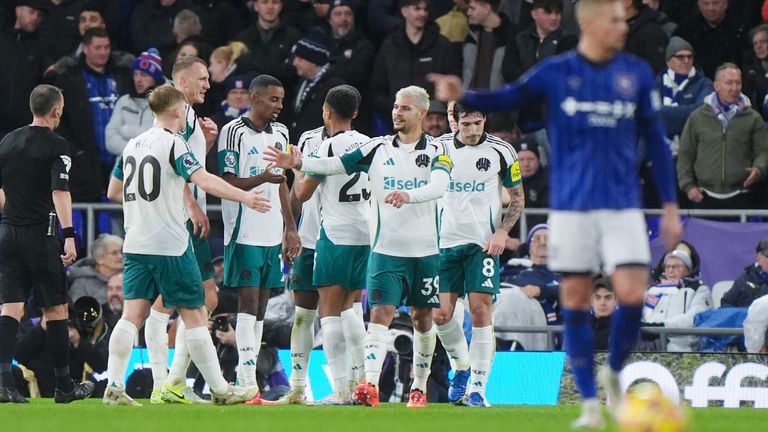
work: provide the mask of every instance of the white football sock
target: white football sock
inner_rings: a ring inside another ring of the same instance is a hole
[[[150,314],[144,326],[146,343],[153,377],[153,391],[160,391],[168,375],[168,339],[167,328],[170,315],[151,308]]]
[[[434,326],[426,332],[422,333],[414,329],[413,348],[413,368],[414,380],[411,387],[411,391],[418,389],[427,394],[427,383],[431,368],[431,363],[435,348],[437,338]]]
[[[360,383],[361,379],[364,375],[364,361],[365,357],[364,342],[366,335],[365,325],[361,316],[356,313],[352,308],[341,312],[341,323],[346,344],[347,372],[347,378],[351,387],[353,387]]]
[[[125,386],[124,380],[134,342],[139,331],[134,324],[124,319],[120,319],[113,330],[109,342],[109,352],[107,370],[108,368],[108,385]]]
[[[214,346],[210,334],[205,326],[201,326],[192,329],[186,330],[185,334],[189,353],[196,366],[213,392],[220,394],[227,393],[229,385],[222,374],[215,347]]]
[[[260,343],[255,334],[255,328],[257,320],[255,315],[251,315],[246,313],[237,313],[236,340],[238,351],[237,384],[243,386],[252,386],[256,385],[256,375],[257,347]]]
[[[484,327],[473,327],[472,339],[469,351],[470,362],[472,371],[468,393],[477,392],[484,396],[491,368],[494,348],[494,331],[492,326],[486,326]]]
[[[191,359],[187,348],[186,327],[182,319],[178,319],[177,332],[176,330],[174,356],[166,382],[173,386],[179,386],[186,383],[186,375]]]
[[[368,330],[364,342],[364,348],[365,358],[364,365],[366,382],[372,384],[378,388],[383,362],[386,356],[389,342],[389,331],[388,327],[380,324],[369,323]]]
[[[313,339],[314,321],[318,311],[311,309],[305,309],[296,305],[295,310],[294,322],[291,334],[291,375],[290,379],[291,389],[297,391],[304,392],[306,384],[306,379],[309,360],[313,346]]]
[[[323,332],[323,348],[326,355],[327,363],[330,368],[334,383],[334,391],[341,401],[349,399],[349,388],[347,382],[345,359],[344,336],[340,317],[336,316],[327,316],[320,319]]]
[[[353,311],[359,316],[361,320],[364,320],[364,315],[363,304],[360,302],[354,302],[352,308]]]
[[[448,356],[451,367],[454,371],[462,371],[470,368],[469,351],[463,330],[461,326],[454,315],[451,320],[441,326],[435,326],[437,334]]]

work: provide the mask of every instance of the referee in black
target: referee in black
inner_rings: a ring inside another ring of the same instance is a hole
[[[29,99],[34,122],[7,134],[0,142],[0,187],[5,195],[3,218],[0,228],[0,302],[2,309],[0,316],[0,402],[27,403],[26,399],[18,393],[10,371],[19,322],[23,315],[25,302],[31,297],[36,306],[42,307],[46,323],[46,342],[54,367],[56,381],[55,402],[66,403],[87,398],[93,392],[94,384],[90,382],[76,383],[70,378],[69,363],[68,308],[64,265],[72,264],[76,259],[75,234],[72,224],[72,204],[68,186],[68,173],[71,163],[68,142],[53,131],[59,124],[65,104],[61,90],[49,85],[39,85],[33,89]],[[63,252],[56,216],[61,224],[64,241]]]

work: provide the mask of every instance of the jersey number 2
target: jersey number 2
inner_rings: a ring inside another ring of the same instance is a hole
[[[124,195],[124,202],[136,201],[136,192],[138,192],[139,196],[146,201],[151,202],[158,198],[160,194],[160,184],[161,178],[160,173],[161,169],[159,161],[154,156],[147,156],[142,159],[137,168],[137,160],[132,156],[128,156],[125,161],[125,170],[129,172],[123,189]],[[145,181],[145,172],[147,166],[151,166],[151,190],[147,191],[147,185]],[[129,190],[138,171],[138,184],[133,193]]]

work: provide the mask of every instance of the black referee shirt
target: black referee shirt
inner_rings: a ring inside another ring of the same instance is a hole
[[[6,135],[0,142],[0,186],[5,192],[6,200],[3,223],[20,226],[47,223],[49,213],[54,207],[51,191],[56,190],[68,191],[68,174],[71,164],[68,141],[48,128],[37,126],[24,126]]]

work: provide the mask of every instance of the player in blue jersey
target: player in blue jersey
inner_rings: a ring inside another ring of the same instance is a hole
[[[545,101],[547,106],[547,128],[551,149],[549,268],[563,274],[561,301],[564,310],[566,347],[582,399],[582,414],[571,426],[575,428],[604,428],[594,377],[594,344],[590,321],[590,276],[601,268],[610,275],[620,304],[614,315],[608,365],[600,368],[599,377],[614,407],[621,395],[617,375],[638,338],[645,289],[648,284],[648,264],[650,256],[645,225],[640,205],[638,169],[640,163],[639,138],[646,140],[646,157],[652,161],[658,188],[665,205],[660,229],[668,247],[677,243],[681,233],[671,159],[658,116],[658,96],[653,93],[654,77],[648,65],[639,59],[621,52],[628,29],[621,0],[581,0],[577,7],[577,16],[583,32],[577,49],[542,61],[519,80],[495,92],[463,92],[458,77],[433,75],[438,98],[460,100],[468,107],[486,111],[510,110]]]

